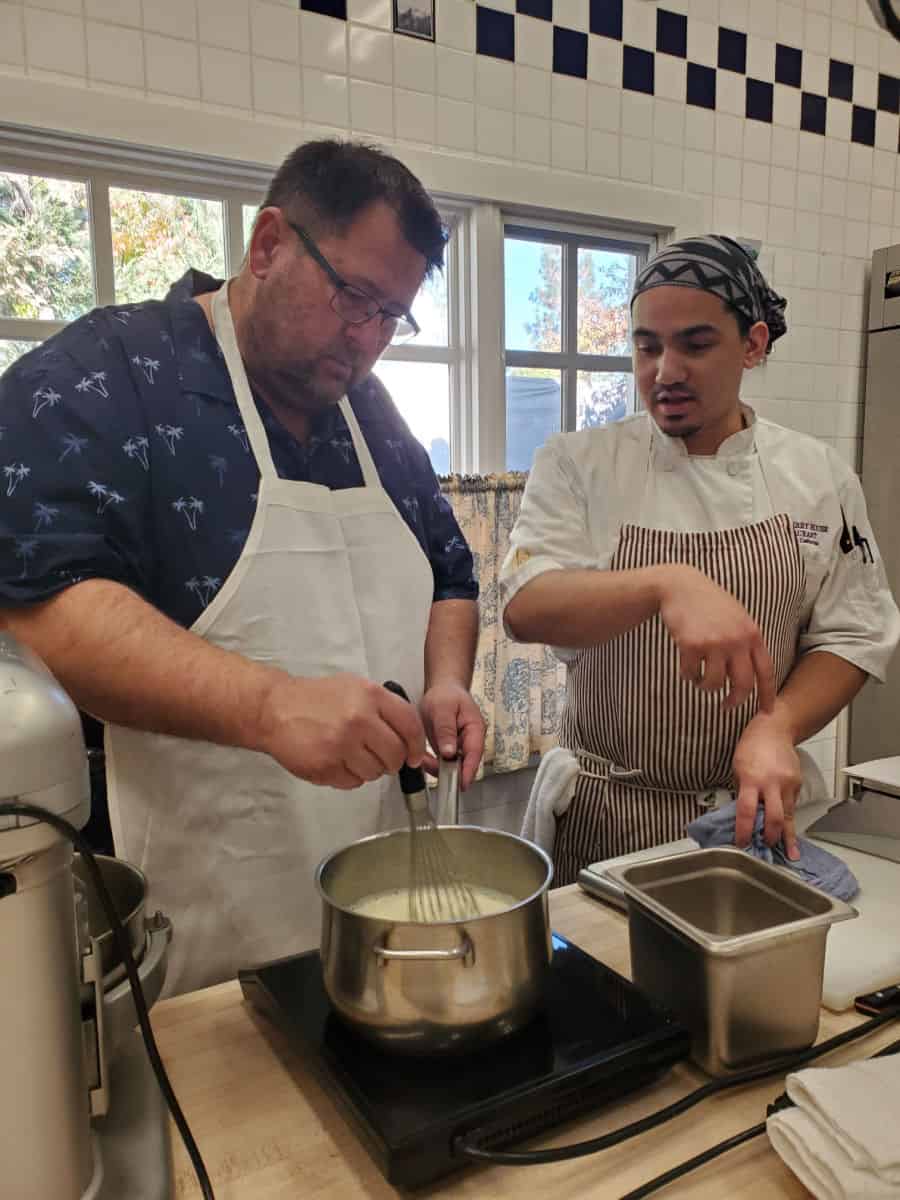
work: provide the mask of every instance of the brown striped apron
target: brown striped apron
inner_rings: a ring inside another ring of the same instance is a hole
[[[684,837],[686,825],[710,806],[710,792],[732,786],[732,758],[742,731],[756,711],[756,691],[737,710],[723,710],[721,692],[709,694],[680,676],[677,648],[658,615],[606,644],[582,649],[569,666],[559,742],[578,756],[581,768],[571,805],[558,821],[554,849],[555,887],[574,882],[580,869],[588,864]],[[806,573],[792,520],[769,486],[775,516],[749,525],[712,532],[676,532],[623,524],[609,570],[630,570],[668,562],[693,565],[739,600],[759,626],[774,663],[779,690],[794,664]]]

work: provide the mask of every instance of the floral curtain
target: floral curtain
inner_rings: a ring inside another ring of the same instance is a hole
[[[473,552],[480,589],[480,630],[472,690],[487,722],[484,762],[496,772],[507,772],[526,766],[532,753],[541,752],[554,746],[565,692],[565,668],[544,645],[520,645],[508,637],[503,627],[499,596],[499,573],[509,545],[509,536],[520,508],[527,476],[524,472],[483,476],[448,476],[441,479],[441,489],[451,504],[462,531]]]

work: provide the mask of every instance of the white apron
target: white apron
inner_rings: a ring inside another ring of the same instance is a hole
[[[554,852],[555,886],[575,882],[579,869],[593,862],[685,837],[685,827],[713,801],[711,793],[732,787],[732,758],[740,736],[756,710],[756,691],[737,710],[723,710],[721,694],[710,694],[681,678],[677,648],[658,614],[617,639],[580,651],[568,667],[566,699],[559,742],[576,756],[581,767],[570,805],[557,824]],[[789,512],[789,497],[780,491],[762,456],[760,460],[774,516],[727,530],[689,533],[642,526],[642,503],[651,463],[648,453],[647,469],[633,472],[623,487],[620,534],[609,569],[626,570],[675,561],[693,565],[739,600],[758,624],[772,657],[779,690],[795,662],[805,584],[805,566]]]
[[[405,823],[405,809],[395,778],[384,778],[349,792],[315,785],[294,777],[265,754],[107,725],[105,743],[111,821],[117,854],[142,868],[149,881],[148,913],[159,909],[172,920],[174,930],[164,995],[173,995],[234,977],[238,968],[317,947],[320,935],[321,903],[313,884],[314,869],[324,855],[354,840]],[[340,403],[362,472],[364,486],[340,490],[278,478],[236,341],[225,284],[212,300],[213,321],[260,478],[257,508],[247,541],[227,580],[191,629],[210,643],[300,676],[321,677],[347,671],[379,682],[396,678],[417,703],[424,687],[424,648],[433,594],[432,569],[416,538],[381,485],[373,460],[346,396]]]

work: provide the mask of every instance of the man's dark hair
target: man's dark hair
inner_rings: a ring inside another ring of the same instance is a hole
[[[435,268],[442,269],[447,234],[435,205],[418,179],[397,159],[372,146],[356,141],[326,139],[306,142],[289,154],[272,179],[262,207],[277,207],[318,237],[323,231],[343,233],[361,213],[374,203],[383,202],[394,210],[404,237],[426,260],[428,276]]]

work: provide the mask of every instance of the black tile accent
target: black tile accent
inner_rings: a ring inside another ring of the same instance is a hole
[[[687,66],[687,79],[686,100],[688,104],[714,110],[716,101],[716,72],[714,68],[689,62]]]
[[[892,76],[879,74],[877,108],[882,111],[897,114],[900,110],[900,80]]]
[[[553,5],[552,0],[516,0],[516,11],[521,14],[549,21],[552,21],[552,13]]]
[[[802,71],[802,50],[789,46],[776,43],[775,72],[775,82],[800,88]]]
[[[748,77],[746,81],[746,118],[769,123],[773,121],[774,84]]]
[[[664,9],[657,9],[657,36],[656,47],[658,51],[686,59],[687,51],[687,17],[683,14],[671,12]]]
[[[718,53],[718,67],[742,74],[746,72],[746,46],[747,34],[720,26],[719,30]]]
[[[801,130],[824,135],[826,130],[826,111],[827,103],[825,97],[803,91],[801,98]]]
[[[851,141],[874,147],[875,141],[876,114],[875,109],[854,105],[852,111]]]
[[[300,7],[303,11],[312,12],[345,20],[347,19],[346,0],[300,0]]]
[[[853,64],[831,59],[829,66],[829,82],[828,93],[829,97],[848,101],[852,101],[853,89]]]
[[[588,34],[582,32],[555,26],[553,30],[553,72],[577,77],[587,79]]]
[[[590,0],[589,19],[589,28],[591,33],[615,39],[621,41],[623,37],[623,0]]]
[[[515,32],[515,22],[513,14],[499,11],[476,4],[476,45],[477,53],[514,62]]]
[[[652,52],[626,45],[623,48],[623,88],[654,95],[654,56]]]

